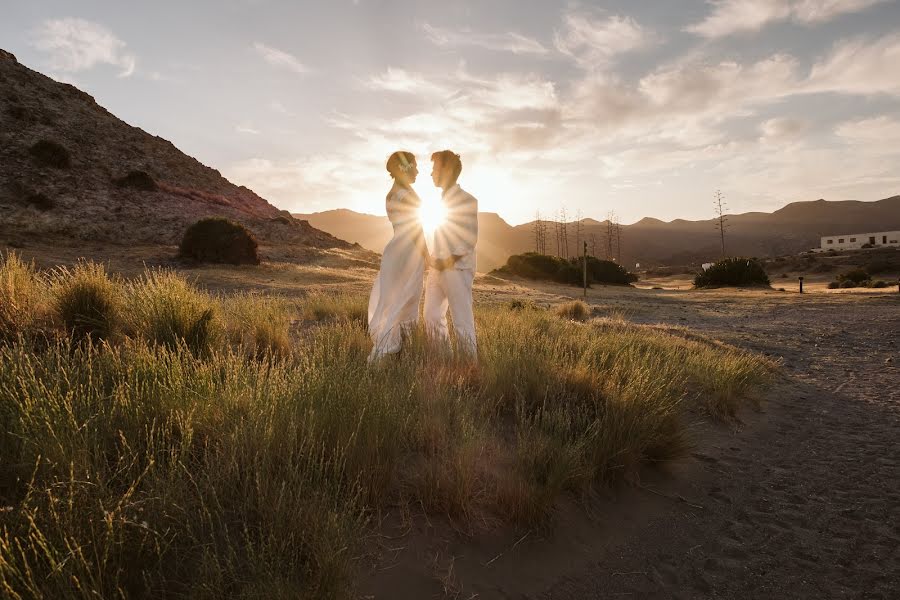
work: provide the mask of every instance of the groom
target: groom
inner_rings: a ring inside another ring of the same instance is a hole
[[[446,315],[449,307],[459,347],[472,358],[476,357],[477,349],[473,309],[472,289],[475,270],[475,248],[478,230],[477,211],[477,200],[458,185],[457,181],[462,169],[460,157],[449,149],[432,154],[433,163],[432,178],[435,185],[443,190],[443,200],[446,210],[446,220],[434,233],[434,247],[425,288],[424,318],[428,333],[449,344],[449,335]]]

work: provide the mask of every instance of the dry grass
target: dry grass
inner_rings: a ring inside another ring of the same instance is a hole
[[[24,262],[14,251],[8,254],[0,255],[0,340],[12,341],[20,335],[30,331],[42,320],[42,301],[46,296],[46,280],[36,272],[33,264]]]
[[[111,283],[129,308],[111,344],[77,343],[65,338],[40,346],[21,336],[0,345],[0,506],[12,507],[0,513],[0,586],[9,597],[111,597],[140,596],[328,598],[349,596],[354,555],[366,533],[370,516],[399,501],[471,528],[506,522],[549,525],[561,494],[584,495],[596,486],[638,480],[642,466],[680,456],[688,446],[682,415],[688,405],[726,416],[752,385],[764,381],[773,366],[763,359],[724,345],[618,321],[574,322],[542,309],[512,311],[502,306],[477,308],[480,360],[475,366],[432,348],[419,330],[400,357],[371,370],[365,366],[370,344],[364,326],[364,296],[311,294],[296,307],[282,300],[252,295],[216,298],[196,290],[175,274],[154,272],[131,284]],[[209,336],[204,352],[188,352],[191,323],[208,310],[215,314],[208,322],[225,334]],[[38,275],[7,259],[0,267],[0,281],[22,278],[39,287]],[[317,321],[293,339],[286,337],[293,318]]]
[[[561,317],[577,321],[583,321],[589,318],[591,314],[591,310],[589,306],[582,301],[576,300],[557,306],[555,310],[556,314]]]

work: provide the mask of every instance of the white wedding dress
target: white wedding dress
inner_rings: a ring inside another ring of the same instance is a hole
[[[420,200],[413,190],[395,184],[386,199],[387,215],[393,227],[394,234],[382,253],[381,266],[370,295],[368,310],[368,329],[374,345],[367,361],[371,363],[383,357],[400,351],[404,334],[417,326],[419,315],[419,306],[424,285],[425,259],[423,252],[424,237],[418,214]]]

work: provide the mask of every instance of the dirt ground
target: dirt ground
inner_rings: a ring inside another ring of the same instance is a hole
[[[692,431],[696,449],[688,458],[661,471],[647,471],[641,487],[612,490],[597,498],[560,505],[551,530],[486,533],[455,530],[439,520],[413,515],[387,515],[377,551],[360,559],[360,598],[525,598],[534,599],[645,598],[900,598],[900,294],[895,287],[884,290],[828,290],[822,285],[808,286],[803,296],[785,282],[785,292],[765,290],[690,290],[685,276],[640,282],[639,287],[594,287],[586,298],[598,316],[620,317],[637,323],[677,325],[782,360],[783,370],[776,385],[764,393],[759,410],[746,409],[735,427],[698,420]],[[265,264],[258,268],[204,267],[184,271],[196,283],[223,292],[249,288],[298,297],[314,289],[367,292],[374,271],[324,261],[315,265]],[[515,299],[550,305],[582,296],[580,289],[480,276],[476,283],[476,303],[502,303]],[[138,251],[107,257],[110,267],[129,275],[139,271]],[[46,266],[72,257],[24,250],[20,252]]]

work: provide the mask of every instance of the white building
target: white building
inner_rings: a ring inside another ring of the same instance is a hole
[[[855,249],[859,249],[866,245],[873,247],[880,247],[887,246],[900,247],[900,231],[888,231],[884,232],[848,234],[821,237],[821,245],[818,251],[823,251],[831,249],[840,250]]]

